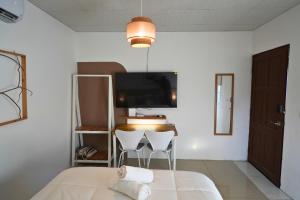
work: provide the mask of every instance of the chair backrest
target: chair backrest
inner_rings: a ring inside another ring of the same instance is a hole
[[[116,130],[115,132],[116,136],[120,142],[123,149],[126,150],[136,150],[139,143],[143,137],[144,135],[144,131],[128,131]]]
[[[146,137],[149,141],[154,151],[163,151],[167,150],[168,146],[173,138],[175,133],[174,132],[174,131],[157,132],[151,131],[146,131],[145,133]]]

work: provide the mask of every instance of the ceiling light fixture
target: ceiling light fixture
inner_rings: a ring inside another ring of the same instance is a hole
[[[143,16],[143,12],[142,8],[143,4],[143,1],[141,0],[141,16],[135,17],[130,20],[132,21],[127,24],[127,36],[128,42],[130,42],[132,47],[139,48],[145,48],[150,47],[155,40],[156,32],[155,34],[156,29],[154,24],[150,18],[148,17]]]

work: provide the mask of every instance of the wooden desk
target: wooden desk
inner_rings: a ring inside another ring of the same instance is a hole
[[[178,133],[176,128],[174,124],[119,124],[121,125],[117,125],[114,130],[133,131],[138,130],[142,130],[146,131],[147,130],[160,132],[169,131],[174,131],[176,136],[178,136]],[[173,170],[176,170],[176,137],[174,137],[172,140],[172,156]],[[113,131],[113,151],[114,167],[117,167],[117,159],[116,141],[116,137]]]
[[[174,124],[119,124],[121,125],[117,125],[114,130],[132,131],[139,130],[148,130],[160,132],[169,131],[173,131],[175,132],[175,136],[178,136],[178,133]]]

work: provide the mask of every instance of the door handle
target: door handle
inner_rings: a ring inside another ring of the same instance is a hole
[[[278,127],[282,127],[280,126],[282,125],[280,121],[271,121],[271,125],[272,124]]]
[[[279,105],[278,108],[278,112],[282,114],[285,114],[285,105]]]

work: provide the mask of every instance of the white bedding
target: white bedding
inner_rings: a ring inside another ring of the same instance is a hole
[[[110,184],[118,179],[116,168],[88,167],[77,167],[68,169],[62,172],[56,177],[44,188],[31,199],[34,200],[129,200],[129,198],[119,193],[113,191],[108,188]],[[151,200],[222,200],[221,196],[214,184],[209,178],[202,174],[194,172],[161,170],[154,170],[154,182],[149,185],[152,191]]]

